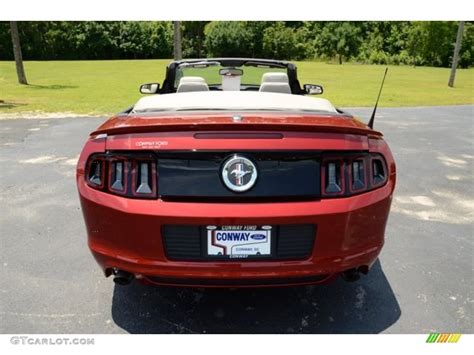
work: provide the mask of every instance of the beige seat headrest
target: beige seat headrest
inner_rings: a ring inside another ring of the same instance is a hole
[[[265,83],[289,83],[288,75],[286,73],[280,72],[268,72],[263,74],[261,82],[262,84]]]
[[[209,91],[209,87],[205,81],[202,77],[192,76],[186,76],[181,78],[177,89],[177,93],[184,92],[190,92]]]
[[[205,79],[203,77],[195,76],[185,76],[180,79],[180,83],[189,82],[197,82],[206,83]]]
[[[291,94],[291,90],[289,85],[288,83],[276,82],[268,82],[266,83],[262,83],[259,90],[261,92],[269,92],[278,93]]]

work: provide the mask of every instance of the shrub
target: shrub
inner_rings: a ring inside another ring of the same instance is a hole
[[[252,55],[252,33],[249,31],[244,22],[230,21],[224,21],[220,22],[212,22],[206,25],[204,32],[205,34],[205,45],[208,56],[213,57],[243,57]]]
[[[292,59],[296,57],[297,46],[297,42],[294,30],[292,28],[286,27],[283,22],[278,22],[273,25],[266,28],[263,34],[263,52],[265,57],[279,59]]]

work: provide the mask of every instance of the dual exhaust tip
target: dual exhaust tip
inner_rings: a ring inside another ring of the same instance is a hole
[[[125,286],[130,284],[135,278],[134,274],[122,270],[116,269],[112,269],[111,274],[113,275],[113,279],[114,283],[121,286]],[[341,277],[348,282],[354,282],[359,280],[361,274],[367,275],[368,271],[368,266],[361,266],[361,267],[349,269],[341,273]]]

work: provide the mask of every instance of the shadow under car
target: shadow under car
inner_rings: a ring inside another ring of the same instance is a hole
[[[387,279],[378,260],[367,277],[362,277],[358,282],[348,283],[339,278],[334,282],[326,285],[276,288],[245,289],[199,289],[149,286],[134,282],[128,286],[115,286],[113,297],[112,312],[113,319],[118,326],[131,333],[233,333],[242,334],[265,333],[379,333],[397,321],[401,313],[398,303]]]

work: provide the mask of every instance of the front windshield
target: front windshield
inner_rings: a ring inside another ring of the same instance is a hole
[[[186,66],[181,66],[176,69],[175,86],[176,89],[181,78],[187,76],[198,76],[203,78],[209,86],[219,86],[222,82],[221,76],[219,74],[219,70],[226,67],[219,65],[211,65],[209,66],[198,67]],[[243,65],[245,66],[235,67],[243,70],[243,74],[241,77],[241,85],[246,86],[258,86],[260,85],[263,74],[270,72],[278,72],[287,73],[287,69],[279,67],[259,66],[251,66]]]

